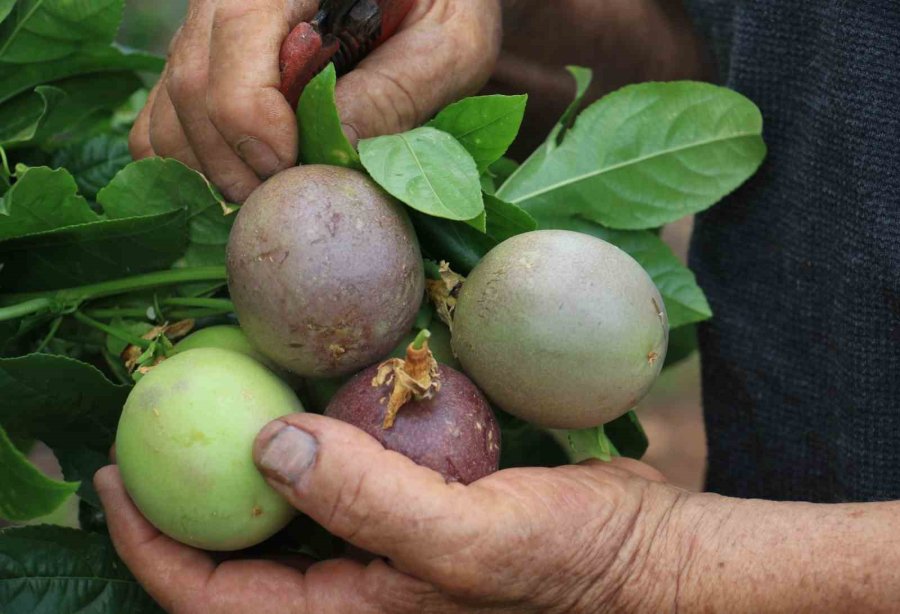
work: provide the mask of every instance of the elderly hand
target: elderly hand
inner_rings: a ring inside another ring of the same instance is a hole
[[[167,66],[131,131],[130,148],[135,159],[155,155],[173,157],[206,174],[230,200],[243,201],[261,180],[296,163],[297,133],[294,111],[280,93],[279,52],[282,41],[297,23],[313,18],[319,6],[319,0],[191,0],[186,20],[171,45]],[[435,112],[459,96],[475,92],[487,80],[499,49],[500,19],[498,0],[418,0],[397,33],[338,82],[336,97],[346,132],[354,140],[409,129],[428,119]]]
[[[189,614],[261,613],[330,613],[539,612],[662,611],[672,607],[676,582],[665,582],[657,567],[671,571],[677,558],[668,523],[685,493],[661,483],[659,474],[640,462],[624,460],[547,469],[504,470],[467,486],[445,483],[440,475],[384,448],[367,434],[345,423],[312,414],[295,414],[268,425],[257,439],[254,458],[272,486],[294,505],[336,535],[362,549],[386,557],[365,565],[345,558],[300,567],[267,560],[232,560],[217,564],[210,555],[175,542],[155,530],[130,502],[114,466],[100,470],[95,481],[107,513],[110,533],[120,555],[144,587],[167,611]]]

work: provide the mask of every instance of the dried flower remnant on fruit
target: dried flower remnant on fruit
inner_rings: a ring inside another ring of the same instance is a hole
[[[435,306],[439,318],[452,330],[452,323],[453,313],[456,307],[457,299],[459,293],[465,280],[463,276],[452,271],[447,261],[441,261],[439,269],[440,280],[426,279],[426,288],[429,298]]]
[[[420,400],[431,399],[440,389],[440,379],[438,375],[438,364],[428,346],[427,340],[431,334],[424,329],[408,347],[405,359],[394,358],[381,363],[372,382],[372,387],[392,386],[390,394],[387,400],[388,404],[382,426],[385,430],[391,428],[400,409],[411,400]]]
[[[158,355],[154,357],[145,357],[146,350],[134,344],[129,344],[120,355],[127,370],[130,374],[136,370],[143,376],[165,359],[165,355]],[[187,319],[170,324],[166,323],[152,328],[140,337],[151,342],[165,337],[170,342],[183,338],[192,331],[195,323],[194,319]]]

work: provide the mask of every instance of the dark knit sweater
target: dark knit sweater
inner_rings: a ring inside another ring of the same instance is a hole
[[[715,50],[724,83],[755,101],[762,109],[770,155],[758,175],[723,203],[699,217],[692,246],[692,264],[714,310],[714,320],[701,328],[704,404],[709,443],[708,489],[727,495],[813,501],[859,501],[900,499],[900,0],[694,0],[689,3],[698,25]]]

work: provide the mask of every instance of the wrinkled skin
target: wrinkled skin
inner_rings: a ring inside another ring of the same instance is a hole
[[[409,402],[401,408],[394,424],[389,430],[382,427],[390,386],[372,386],[377,370],[377,365],[358,374],[339,390],[327,407],[325,415],[350,423],[372,436],[387,449],[403,454],[418,464],[439,472],[447,481],[468,484],[498,470],[500,455],[500,430],[489,404],[482,394],[466,376],[442,364],[437,372],[442,386],[432,399]]]
[[[300,376],[324,378],[351,373],[372,364],[388,353],[412,325],[423,298],[424,286],[423,263],[415,235],[404,209],[362,173],[344,168],[311,165],[286,170],[265,182],[242,206],[228,243],[229,288],[242,328],[255,347],[279,366]]]
[[[118,425],[115,454],[126,486],[136,505],[159,530],[184,543],[208,550],[236,550],[258,544],[285,526],[294,515],[291,507],[268,486],[254,465],[251,453],[255,433],[270,420],[303,409],[293,392],[268,369],[247,356],[229,350],[206,348],[188,350],[169,358],[145,375],[130,393]]]
[[[453,348],[464,369],[495,404],[511,414],[542,427],[575,429],[597,426],[621,416],[642,398],[656,379],[666,358],[668,324],[663,300],[649,276],[636,261],[615,246],[588,235],[567,231],[547,230],[518,235],[496,247],[476,267],[463,285],[454,314]]]

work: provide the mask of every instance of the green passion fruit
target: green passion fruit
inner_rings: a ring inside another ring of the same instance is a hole
[[[541,427],[576,429],[602,425],[626,413],[645,395],[658,375],[665,360],[668,338],[668,322],[662,298],[645,270],[625,252],[598,238],[571,231],[543,230],[518,235],[497,246],[477,265],[463,285],[454,313],[452,346],[465,371],[500,409]]]
[[[287,169],[264,182],[242,206],[230,236],[227,262],[230,293],[242,328],[256,348],[282,368],[305,377],[327,378],[353,373],[385,356],[411,327],[424,295],[424,266],[415,234],[404,208],[361,172],[337,167],[311,165]]]
[[[272,362],[254,347],[239,326],[231,325],[216,325],[197,330],[175,344],[174,348],[177,354],[191,349],[210,348],[217,348],[231,350],[248,356],[267,366],[275,366]]]
[[[143,377],[130,393],[121,416],[116,437],[116,457],[127,490],[139,509],[159,530],[181,542],[206,550],[227,551],[249,547],[266,539],[285,526],[294,517],[294,509],[269,487],[252,460],[252,448],[257,432],[271,420],[303,409],[293,391],[267,368],[244,354],[214,347],[186,350],[165,360]]]

